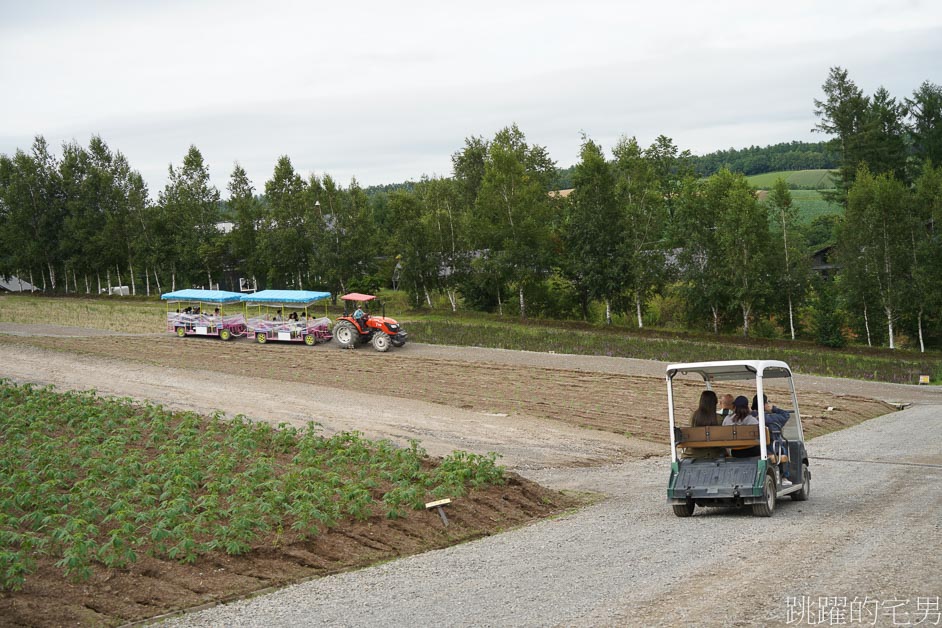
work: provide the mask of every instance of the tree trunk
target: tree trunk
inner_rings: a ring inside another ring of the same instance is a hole
[[[519,297],[520,313],[521,320],[526,320],[526,310],[524,294],[524,290],[522,284],[518,288]]]
[[[110,272],[110,268],[106,270],[106,277],[108,292],[110,296],[112,292],[112,288]]]
[[[605,320],[607,325],[612,325],[611,313],[611,309],[610,302],[608,298],[604,299],[605,307]]]
[[[713,305],[711,309],[713,317],[713,328],[714,334],[718,334],[718,310],[717,306]]]
[[[793,316],[793,306],[790,294],[788,298],[789,317],[790,331],[792,340],[795,340],[795,330]]]
[[[302,278],[301,273],[299,268],[298,273],[298,288],[299,290],[303,290],[302,282]]]
[[[145,276],[146,292],[146,296],[150,297],[150,287],[149,274],[149,270],[145,264]]]
[[[73,266],[73,282],[74,292],[78,294],[79,291],[77,283],[77,276]]]
[[[47,289],[46,275],[44,270],[40,267],[41,278],[42,280],[42,292],[45,293]]]
[[[56,288],[56,281],[55,270],[51,262],[47,262],[48,269],[51,289],[54,292]]]
[[[457,311],[457,299],[456,292],[452,290],[445,290],[448,297],[451,307],[453,313]]]
[[[136,296],[136,284],[132,264],[129,258],[129,271],[131,286],[131,292],[133,296]]]
[[[160,285],[159,277],[157,273],[157,269],[155,267],[154,271],[155,281],[157,288],[158,293],[162,292]]]
[[[636,309],[638,329],[643,329],[643,324],[641,303],[640,294],[636,292]]]
[[[84,281],[86,289],[86,294],[90,294],[90,287],[87,274],[88,273],[84,274]]]
[[[864,316],[865,328],[867,339],[868,347],[872,347],[872,343],[870,329],[869,324],[868,309],[865,305],[863,310]]]
[[[172,263],[171,270],[171,280],[172,278],[171,292],[176,291],[175,270],[175,265],[176,264]]]
[[[749,333],[749,317],[751,310],[751,306],[747,306],[746,304],[741,304],[741,307],[743,315],[743,329],[744,337],[748,337]]]
[[[918,316],[918,333],[920,348],[920,352],[924,353],[925,351],[922,320],[923,318],[923,311],[921,307]]]
[[[102,292],[101,282],[100,271],[96,271],[97,281],[97,293],[99,296]]]
[[[889,347],[891,349],[895,349],[895,344],[893,322],[892,309],[888,307],[884,307],[887,318]]]
[[[116,263],[116,273],[118,284],[119,291],[123,284],[120,272],[120,268]]]
[[[428,304],[429,308],[432,308],[432,302],[430,298],[430,295],[428,291],[426,286],[423,284],[423,290],[425,297],[426,303]]]
[[[64,267],[64,273],[65,279],[64,284],[65,294],[67,295],[69,294],[68,273],[68,269]]]
[[[212,289],[212,281],[210,272],[207,268],[207,274],[208,284],[207,289]]]
[[[498,310],[499,316],[503,316],[502,304],[501,293],[500,287],[498,286],[497,296],[498,304]]]
[[[30,269],[29,273],[29,277],[30,281],[29,282],[31,286],[31,292],[35,291],[35,282],[34,282],[32,269]]]

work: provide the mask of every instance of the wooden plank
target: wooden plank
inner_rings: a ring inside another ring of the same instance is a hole
[[[428,509],[445,505],[452,503],[450,498],[445,498],[447,499],[443,499],[431,502],[425,504],[425,508]]]

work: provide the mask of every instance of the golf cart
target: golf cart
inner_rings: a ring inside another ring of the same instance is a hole
[[[357,311],[350,312],[351,306],[358,302],[366,304],[377,298],[373,295],[358,293],[350,293],[340,297],[344,304],[344,312],[335,325],[333,331],[333,336],[342,348],[353,348],[358,344],[370,342],[378,352],[386,352],[391,346],[400,347],[405,344],[407,337],[406,332],[402,331],[396,320],[385,316],[385,305],[382,316],[373,316],[366,312],[359,316]]]
[[[790,369],[785,362],[766,360],[740,360],[678,364],[669,365],[666,370],[671,450],[671,470],[667,493],[668,501],[677,517],[690,517],[696,506],[751,506],[754,515],[768,517],[772,515],[779,499],[787,495],[799,502],[810,497],[811,481],[798,404]],[[720,425],[722,418],[717,416],[717,425],[689,428],[684,420],[678,425],[674,408],[674,382],[677,375],[692,375],[701,377],[708,391],[718,382],[754,382],[755,395],[761,400],[767,392],[765,380],[784,380],[789,385],[791,409],[786,411],[790,415],[773,447],[774,436],[766,425],[765,404],[757,404],[758,424]],[[704,451],[711,452],[705,456],[697,454]]]

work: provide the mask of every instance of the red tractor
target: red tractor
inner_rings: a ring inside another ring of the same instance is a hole
[[[344,303],[344,313],[337,321],[333,329],[333,336],[340,346],[344,348],[353,348],[358,344],[371,343],[378,352],[386,352],[392,346],[401,347],[406,343],[407,333],[402,331],[397,321],[385,316],[384,307],[382,316],[372,316],[358,306],[351,314],[349,305],[357,303],[367,303],[377,298],[372,295],[357,293],[350,293],[340,297]]]

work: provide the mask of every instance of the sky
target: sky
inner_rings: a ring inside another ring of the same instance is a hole
[[[867,94],[884,85],[898,100],[910,95],[924,81],[942,84],[942,1],[852,1],[572,1],[377,2],[141,0],[70,2],[0,0],[0,154],[28,148],[39,134],[54,147],[100,135],[113,150],[120,150],[143,176],[154,199],[166,183],[168,166],[181,164],[190,144],[199,148],[223,197],[235,162],[241,164],[260,193],[280,156],[287,155],[302,176],[329,174],[346,186],[354,176],[362,186],[451,174],[451,157],[470,136],[492,137],[501,128],[516,122],[531,143],[545,146],[561,168],[576,163],[583,134],[610,150],[621,136],[634,136],[645,146],[663,133],[694,154],[795,140],[816,142],[814,104],[831,67],[841,65]]]

